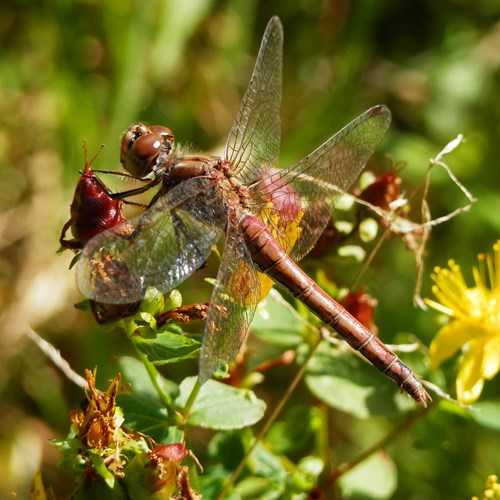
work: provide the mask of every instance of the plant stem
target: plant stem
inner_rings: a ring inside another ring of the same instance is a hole
[[[246,462],[259,443],[267,433],[270,427],[274,422],[293,393],[298,384],[303,377],[307,366],[310,360],[316,352],[320,344],[322,338],[319,334],[316,342],[312,347],[307,357],[279,402],[255,439],[252,445],[246,453],[235,470],[219,496],[219,500],[226,498],[229,488],[234,484],[244,468]]]
[[[192,407],[198,395],[201,388],[201,383],[200,385],[199,381],[197,377],[195,383],[182,412],[185,420],[188,417]]]
[[[166,408],[172,409],[173,405],[172,399],[170,395],[165,391],[160,382],[161,376],[158,372],[154,364],[148,359],[146,354],[139,350],[132,336],[130,336],[133,345],[140,360],[143,364],[156,391],[157,391],[159,398]]]
[[[337,469],[333,471],[328,479],[330,483],[337,481],[341,476],[351,470],[359,464],[377,451],[385,448],[401,434],[409,430],[415,423],[429,412],[436,405],[432,405],[421,409],[412,414],[404,421],[396,427],[386,436],[350,461],[340,465]]]

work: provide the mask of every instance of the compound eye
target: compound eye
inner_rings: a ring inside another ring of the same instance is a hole
[[[174,142],[174,137],[173,133],[169,128],[159,125],[149,126],[149,132],[160,135],[162,138],[162,145],[161,149],[163,154],[168,155],[172,150]]]
[[[159,134],[148,133],[137,138],[130,146],[126,155],[125,162],[122,162],[126,170],[133,175],[139,177],[145,177],[153,170],[163,142],[163,137]]]
[[[132,146],[138,138],[148,133],[148,128],[144,123],[139,123],[131,127],[123,134],[121,142],[120,157],[120,161],[125,167],[125,164],[128,153]]]
[[[161,135],[164,139],[169,141],[172,142],[174,141],[174,137],[173,133],[169,128],[159,125],[153,125],[155,126],[150,126],[149,129],[152,133],[155,133]]]

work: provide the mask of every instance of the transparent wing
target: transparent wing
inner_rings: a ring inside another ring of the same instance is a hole
[[[218,194],[217,187],[204,178],[193,178],[182,183],[163,196],[142,215],[97,235],[86,246],[77,268],[77,283],[82,294],[96,301],[104,303],[121,304],[140,301],[148,287],[153,286],[163,293],[170,291],[182,282],[203,264],[221,235],[227,214]]]
[[[261,170],[274,166],[278,158],[280,146],[280,112],[282,89],[282,67],[283,29],[279,18],[273,17],[268,24],[264,34],[252,77],[240,104],[240,108],[231,128],[226,145],[225,159],[229,161],[233,167],[233,172],[238,180],[244,183],[249,183],[255,180]]]
[[[251,187],[252,198],[254,202],[251,211],[262,219],[278,242],[290,255],[294,260],[298,260],[307,254],[316,242],[329,220],[335,204],[339,198],[357,178],[389,127],[391,118],[390,112],[385,106],[379,105],[370,109],[351,122],[309,155],[287,170],[274,170],[260,177],[258,182]]]
[[[199,377],[200,383],[206,382],[218,368],[221,363],[228,362],[236,357],[248,333],[248,330],[260,297],[260,283],[250,255],[236,221],[232,220],[228,227],[225,246],[217,278],[217,283],[212,293],[201,353]]]

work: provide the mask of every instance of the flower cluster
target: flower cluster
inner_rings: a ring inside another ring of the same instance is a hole
[[[500,484],[498,483],[498,479],[496,475],[490,475],[486,482],[486,488],[483,495],[482,500],[500,500]],[[479,500],[479,497],[474,496],[471,500]]]

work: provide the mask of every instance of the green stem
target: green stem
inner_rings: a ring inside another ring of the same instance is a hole
[[[197,378],[195,383],[182,412],[183,415],[185,420],[188,418],[189,414],[202,386],[199,382],[198,378]]]
[[[160,381],[161,380],[161,376],[157,370],[155,365],[147,358],[147,355],[142,352],[137,346],[132,335],[128,335],[133,344],[137,354],[140,360],[144,366],[153,385],[158,395],[160,400],[166,408],[171,409],[173,408],[173,404],[171,396],[164,389]]]
[[[292,381],[289,387],[257,436],[249,450],[247,451],[221,493],[218,498],[221,499],[226,498],[229,488],[234,484],[241,473],[249,456],[251,455],[259,443],[267,433],[269,429],[276,419],[290,398],[298,384],[302,379],[308,364],[316,352],[323,337],[319,336],[316,342],[312,347],[307,357]]]
[[[328,478],[330,483],[334,482],[344,474],[351,470],[376,452],[387,447],[392,442],[403,433],[409,430],[415,423],[429,412],[436,405],[432,405],[426,408],[423,408],[409,416],[410,417],[396,427],[386,436],[350,461],[340,465]]]

